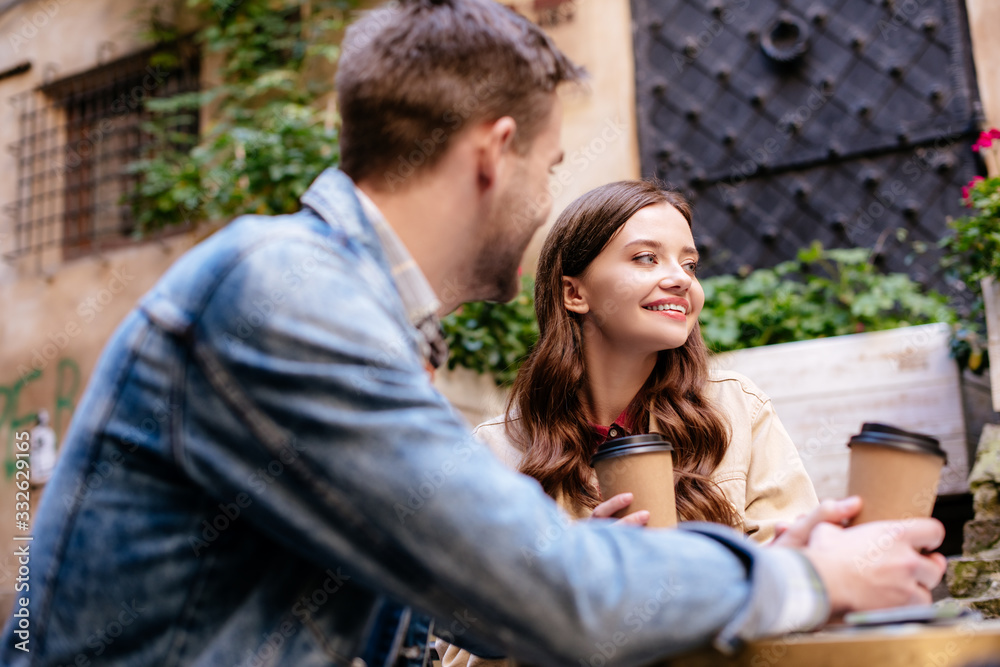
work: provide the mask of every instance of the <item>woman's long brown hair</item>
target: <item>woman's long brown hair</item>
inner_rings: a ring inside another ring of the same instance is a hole
[[[583,352],[583,317],[564,308],[562,276],[579,277],[625,224],[640,208],[665,202],[679,211],[691,225],[691,210],[684,197],[652,181],[623,181],[600,186],[577,199],[558,217],[541,250],[536,277],[534,302],[541,335],[514,382],[507,406],[506,433],[524,454],[519,470],[537,479],[551,497],[562,491],[573,504],[594,508],[601,500],[588,462],[598,442],[587,406],[588,382]],[[682,347],[660,351],[653,371],[631,405],[632,423],[645,432],[653,415],[662,433],[674,447],[675,487],[678,515],[683,520],[706,520],[736,526],[738,516],[709,476],[724,457],[729,439],[728,426],[719,411],[705,397],[708,369],[706,348],[697,324]]]

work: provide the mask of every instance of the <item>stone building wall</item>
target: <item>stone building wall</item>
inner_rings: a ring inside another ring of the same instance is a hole
[[[10,257],[18,248],[12,215],[0,215],[0,303],[4,308],[0,321],[0,543],[10,545],[15,531],[14,434],[33,427],[38,410],[47,410],[59,437],[63,435],[106,340],[135,302],[197,237],[195,233],[175,235],[160,241],[134,244],[98,255],[52,264],[40,271],[36,256]],[[0,14],[0,73],[30,63],[28,70],[0,79],[0,206],[9,207],[18,197],[18,154],[7,149],[20,141],[19,107],[13,103],[46,83],[86,71],[141,49],[142,0],[90,0],[81,3],[68,0],[32,0],[4,5],[8,9]],[[0,557],[0,617],[4,616],[14,600],[12,580],[17,572],[11,549],[4,548]],[[33,491],[32,506],[37,506],[38,493]]]

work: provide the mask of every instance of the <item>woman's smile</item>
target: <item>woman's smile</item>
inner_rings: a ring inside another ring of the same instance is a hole
[[[641,306],[644,309],[672,319],[680,321],[686,321],[690,306],[689,302],[685,299],[679,298],[670,298],[666,299],[661,299]]]

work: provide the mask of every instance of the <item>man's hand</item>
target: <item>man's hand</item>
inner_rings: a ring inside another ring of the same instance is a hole
[[[808,545],[811,532],[819,523],[824,522],[839,525],[843,525],[860,512],[862,501],[859,496],[853,496],[840,500],[825,500],[814,510],[810,514],[801,516],[790,524],[779,523],[776,527],[776,536],[769,546],[778,546],[792,548],[802,548]]]
[[[634,498],[633,493],[623,493],[614,496],[598,505],[592,513],[591,518],[611,518],[616,513],[630,505]],[[649,522],[650,514],[648,510],[641,510],[629,514],[618,520],[615,524],[628,524],[644,526]]]
[[[810,532],[808,544],[802,551],[814,565],[824,584],[830,598],[832,617],[851,611],[931,603],[930,589],[938,584],[945,571],[946,559],[936,552],[925,555],[919,552],[938,548],[945,537],[944,525],[934,519],[918,518],[901,521],[885,521],[868,523],[845,529],[828,522],[818,522]]]

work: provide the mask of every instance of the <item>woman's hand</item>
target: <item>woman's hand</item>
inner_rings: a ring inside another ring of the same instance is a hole
[[[853,496],[840,500],[825,500],[809,514],[801,516],[790,524],[780,523],[775,526],[775,538],[769,545],[793,548],[802,548],[807,546],[811,534],[814,528],[821,523],[828,523],[842,526],[849,520],[858,514],[861,508],[861,498],[857,496]]]
[[[598,505],[592,513],[591,518],[612,518],[614,514],[630,505],[634,497],[632,493],[625,492],[614,496]],[[628,524],[644,526],[649,522],[650,514],[648,510],[640,510],[627,515],[615,522],[617,524]]]

